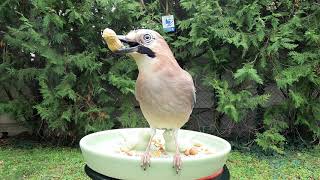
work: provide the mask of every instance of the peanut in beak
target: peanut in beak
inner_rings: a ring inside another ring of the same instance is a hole
[[[112,29],[106,28],[103,32],[102,36],[103,38],[106,42],[109,49],[113,52],[114,52],[120,49],[124,46],[117,36],[115,32]]]

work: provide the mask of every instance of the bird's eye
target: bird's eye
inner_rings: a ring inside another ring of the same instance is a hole
[[[148,44],[149,43],[154,39],[151,34],[145,34],[143,37],[144,42]]]

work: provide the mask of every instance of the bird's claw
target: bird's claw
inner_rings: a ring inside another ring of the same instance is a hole
[[[146,152],[142,154],[141,159],[141,168],[142,166],[143,170],[146,170],[148,166],[149,167],[150,167],[151,161],[150,160],[151,156],[150,152]]]
[[[181,169],[182,163],[181,157],[179,153],[176,153],[173,158],[173,168],[177,169],[176,170],[177,175]]]

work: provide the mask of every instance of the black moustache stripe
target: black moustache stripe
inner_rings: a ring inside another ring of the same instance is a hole
[[[156,56],[154,51],[153,51],[149,48],[142,45],[138,46],[138,51],[136,51],[142,54],[145,54],[152,58],[154,58]]]

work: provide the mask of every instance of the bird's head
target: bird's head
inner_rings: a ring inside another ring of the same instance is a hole
[[[126,44],[126,46],[116,51],[117,54],[128,54],[132,56],[136,61],[139,66],[139,63],[150,63],[147,61],[157,61],[161,59],[174,59],[173,55],[168,45],[163,37],[157,32],[152,30],[146,29],[138,29],[140,30],[135,30],[131,31],[126,35],[118,35],[118,37],[122,43]],[[162,57],[167,57],[165,58]]]

